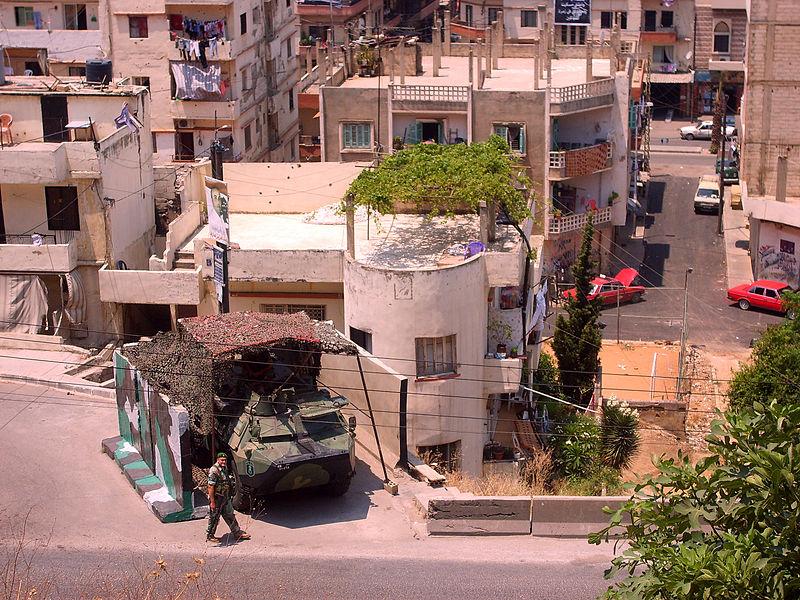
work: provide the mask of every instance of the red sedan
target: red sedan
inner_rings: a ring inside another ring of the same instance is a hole
[[[788,307],[782,297],[783,293],[792,289],[785,283],[771,280],[758,280],[752,283],[743,284],[730,288],[727,292],[728,299],[737,303],[740,309],[749,310],[750,306],[785,314],[790,318],[794,318],[794,311],[788,311]]]
[[[592,288],[589,294],[589,299],[599,298],[604,305],[610,305],[623,302],[639,302],[645,293],[645,287],[631,284],[639,274],[637,270],[632,268],[624,268],[613,279],[602,275],[592,280]],[[563,292],[562,296],[567,299],[576,297],[577,289],[572,288]]]

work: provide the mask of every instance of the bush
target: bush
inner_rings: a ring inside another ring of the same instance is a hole
[[[584,414],[573,414],[570,421],[559,427],[556,433],[556,442],[558,465],[563,475],[569,478],[576,478],[584,476],[600,459],[600,431],[597,421],[593,418]]]
[[[610,467],[600,464],[594,463],[586,473],[579,477],[574,477],[568,480],[559,492],[563,495],[587,496],[602,495],[614,495],[620,493],[623,488],[619,471]]]
[[[640,445],[640,437],[638,431],[638,412],[630,407],[625,403],[618,403],[612,400],[603,405],[600,430],[600,452],[603,462],[609,467],[619,470],[627,468]]]

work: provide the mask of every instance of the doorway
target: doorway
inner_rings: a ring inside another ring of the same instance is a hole
[[[45,95],[41,97],[41,105],[43,140],[46,142],[64,142],[69,140],[69,133],[66,128],[68,121],[67,97],[58,95]]]
[[[176,132],[175,149],[175,160],[192,160],[195,158],[194,141],[194,135],[192,131],[181,131]]]

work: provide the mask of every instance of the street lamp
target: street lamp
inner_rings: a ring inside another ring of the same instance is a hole
[[[679,356],[679,368],[678,383],[676,393],[676,397],[680,396],[682,386],[684,369],[685,349],[688,339],[688,324],[687,320],[688,306],[688,282],[689,276],[693,271],[693,267],[688,267],[685,272],[684,293],[684,298],[683,315],[681,337]]]

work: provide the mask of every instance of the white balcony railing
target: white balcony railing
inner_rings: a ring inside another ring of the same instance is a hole
[[[551,88],[551,103],[561,103],[598,97],[614,93],[614,79],[609,78],[592,82],[562,87],[557,87]]]
[[[426,85],[392,85],[392,101],[414,101],[437,102],[455,102],[464,103],[468,101],[470,87],[466,86],[448,86]]]
[[[586,224],[589,212],[557,217],[551,215],[548,225],[548,232],[552,235],[556,235],[568,232],[582,229]],[[608,206],[592,212],[593,218],[593,224],[597,225],[609,222],[612,218],[612,206]]]

